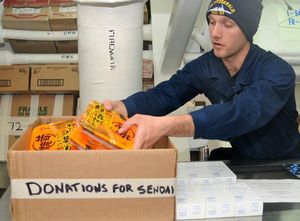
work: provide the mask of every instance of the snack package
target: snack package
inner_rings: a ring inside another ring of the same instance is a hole
[[[114,111],[110,111],[106,110],[102,104],[96,101],[92,101],[88,106],[85,112],[80,116],[79,121],[79,125],[81,126],[90,133],[94,135],[95,137],[99,138],[98,142],[104,141],[118,148],[127,150],[133,148],[135,134],[136,132],[136,127],[131,128],[123,134],[120,134],[117,132],[124,122],[125,122],[126,118],[120,114]]]
[[[32,134],[30,146],[29,150],[75,150],[78,148],[73,147],[70,141],[70,140],[69,136],[71,132],[76,126],[76,120],[69,120],[65,121],[61,121],[53,123],[40,125],[34,128],[32,132]]]
[[[117,148],[112,145],[111,145],[106,142],[99,142],[99,139],[94,136],[95,135],[90,134],[86,131],[80,126],[74,128],[70,134],[70,139],[72,146],[80,150],[105,150],[115,149]]]

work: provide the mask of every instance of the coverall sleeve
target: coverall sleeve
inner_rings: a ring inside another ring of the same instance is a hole
[[[195,127],[195,138],[199,138],[227,140],[233,137],[239,136],[246,133],[257,129],[263,126],[273,119],[286,103],[294,91],[295,83],[295,74],[291,66],[281,59],[279,58],[264,65],[259,72],[259,77],[255,79],[248,85],[241,85],[241,89],[239,93],[235,94],[232,100],[228,102],[213,105],[205,107],[200,110],[191,113]]]
[[[191,69],[188,64],[182,69],[176,72],[170,79],[159,84],[155,87],[145,92],[139,92],[132,95],[123,101],[126,107],[129,117],[137,113],[150,115],[155,116],[163,116],[175,110],[181,106],[201,92],[202,87],[200,82],[195,80],[195,74],[191,73]],[[198,82],[196,86],[195,82]]]

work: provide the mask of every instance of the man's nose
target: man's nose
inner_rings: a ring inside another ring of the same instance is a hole
[[[222,32],[221,27],[217,24],[215,25],[211,28],[211,36],[214,37],[218,38],[222,36]]]

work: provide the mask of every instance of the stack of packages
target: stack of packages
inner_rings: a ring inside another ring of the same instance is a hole
[[[100,150],[123,149],[132,149],[135,133],[135,126],[122,134],[118,134],[118,130],[125,121],[124,117],[116,112],[112,111],[107,111],[102,104],[94,101],[89,104],[87,110],[79,117],[80,118],[60,121],[48,124],[43,124],[38,126],[33,129],[31,142],[30,146],[30,150]]]
[[[176,199],[177,203],[176,208],[176,216],[178,220],[195,219],[221,218],[226,217],[254,217],[254,220],[260,220],[263,212],[263,201],[249,186],[241,182],[237,182],[236,175],[221,161],[211,161],[207,162],[183,162],[178,164],[177,188]]]

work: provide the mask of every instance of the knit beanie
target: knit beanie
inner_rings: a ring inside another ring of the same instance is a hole
[[[263,6],[262,5],[262,0],[212,0],[208,8],[206,16],[208,22],[209,22],[208,17],[210,14],[226,16],[236,22],[245,35],[249,42],[252,42],[254,34],[256,33],[258,28],[261,16]]]

